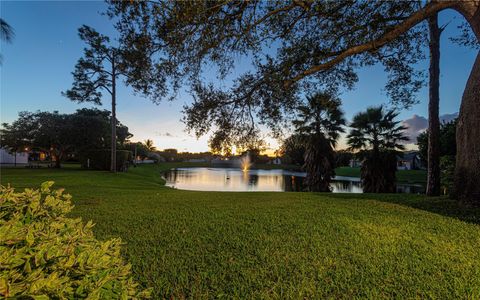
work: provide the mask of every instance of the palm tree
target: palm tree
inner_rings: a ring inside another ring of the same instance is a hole
[[[151,139],[147,139],[146,141],[145,139],[144,145],[146,149],[150,152],[156,151],[156,147],[153,145],[153,141]]]
[[[400,124],[400,121],[394,121],[398,114],[395,110],[385,110],[382,105],[377,107],[371,107],[366,110],[355,115],[350,126],[352,128],[347,138],[347,142],[352,150],[360,150],[359,154],[363,156],[363,160],[361,172],[362,182],[364,192],[395,192],[395,187],[396,157],[399,150],[404,150],[404,146],[400,142],[409,140],[403,133],[406,128]]]
[[[304,156],[304,167],[307,173],[305,181],[307,188],[311,191],[316,191],[327,192],[331,191],[329,185],[331,178],[335,175],[334,171],[335,167],[334,150],[340,132],[344,132],[345,119],[343,117],[343,113],[340,108],[341,101],[330,93],[324,92],[319,92],[311,96],[308,96],[306,105],[303,105],[298,108],[298,118],[293,121],[296,133],[304,137],[306,148]]]
[[[4,19],[0,18],[0,35],[1,39],[7,42],[11,42],[13,40],[14,34],[13,28],[7,23]]]
[[[0,18],[0,39],[6,42],[11,43],[15,34],[13,29],[4,19]],[[0,66],[2,63],[2,56],[0,53]]]

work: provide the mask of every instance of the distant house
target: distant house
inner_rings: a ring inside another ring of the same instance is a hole
[[[165,162],[165,158],[154,152],[150,152],[146,157],[144,157],[137,155],[138,156],[134,158],[134,163],[137,164],[150,164],[160,162]]]
[[[193,158],[191,159],[186,160],[186,162],[197,163],[201,163],[209,161],[205,158]]]
[[[143,160],[136,160],[135,163],[138,164],[153,164],[157,161],[149,159],[145,159]]]
[[[277,157],[275,158],[269,161],[271,162],[268,163],[276,165],[281,165],[282,163],[282,162],[281,158]]]
[[[413,151],[409,152],[406,152],[401,155],[397,156],[397,170],[416,170],[424,168],[421,162],[420,156],[418,151]]]
[[[420,156],[418,151],[412,151],[408,152],[404,152],[403,155],[398,155],[397,158],[397,170],[416,170],[424,168],[424,167],[421,162]],[[351,159],[349,163],[349,166],[353,168],[357,168],[362,166],[362,161],[357,159]]]
[[[355,159],[351,159],[349,163],[349,166],[353,168],[356,168],[361,167],[362,163],[361,160]]]
[[[220,158],[218,157],[213,159],[212,158],[211,162],[213,165],[224,166],[228,166],[239,165],[241,164],[240,159],[236,158],[229,159],[227,158]]]
[[[9,149],[1,148],[0,149],[0,164],[15,164],[16,161],[16,164],[28,164],[29,159],[29,155],[28,152],[23,152],[11,153],[7,150]]]

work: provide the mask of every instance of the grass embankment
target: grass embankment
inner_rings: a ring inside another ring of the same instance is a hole
[[[480,292],[480,211],[459,208],[454,202],[445,198],[428,198],[412,195],[342,195],[303,193],[230,193],[181,191],[163,187],[159,171],[173,166],[166,164],[160,166],[142,166],[120,174],[70,169],[61,170],[45,169],[4,169],[1,174],[1,184],[11,183],[18,188],[36,186],[45,180],[56,180],[56,187],[63,187],[72,194],[75,205],[74,216],[95,220],[94,232],[99,239],[120,236],[125,243],[124,254],[132,264],[135,276],[143,285],[154,287],[154,298],[215,298],[324,298],[464,298],[479,299]]]
[[[411,183],[426,183],[426,179],[427,175],[425,170],[398,170],[396,173],[396,177],[398,182]],[[360,168],[344,167],[340,167],[335,169],[336,175],[341,176],[356,177],[360,177],[360,172],[361,172]]]

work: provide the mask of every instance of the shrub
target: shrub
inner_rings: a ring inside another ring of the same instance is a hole
[[[380,151],[376,156],[373,151],[366,151],[360,155],[364,157],[361,168],[361,177],[363,189],[363,192],[368,193],[396,193],[396,181],[397,159],[397,155],[395,151]]]
[[[455,162],[455,156],[447,155],[440,157],[441,182],[441,185],[443,190],[443,194],[452,194],[454,185]]]
[[[82,167],[87,168],[98,170],[110,170],[111,157],[111,153],[110,149],[100,149],[96,150],[90,150],[86,151],[81,155],[81,159]],[[117,150],[116,163],[117,171],[127,171],[129,164],[133,159],[131,151],[125,150]],[[86,161],[89,160],[89,162]]]
[[[74,299],[85,298],[94,299],[145,298],[149,296],[149,290],[139,292],[130,272],[130,265],[124,263],[120,255],[120,239],[113,239],[103,242],[95,239],[92,230],[93,225],[91,221],[84,225],[80,218],[74,219],[66,217],[73,207],[70,201],[71,196],[60,190],[51,191],[52,181],[42,183],[40,190],[28,189],[21,193],[16,193],[12,187],[1,187],[0,200],[0,297],[47,299]]]

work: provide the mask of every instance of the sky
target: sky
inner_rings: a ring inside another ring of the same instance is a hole
[[[114,37],[118,36],[109,17],[100,14],[106,9],[105,3],[100,1],[2,1],[0,3],[0,16],[15,29],[15,38],[11,44],[1,43],[3,63],[0,67],[0,117],[2,123],[14,121],[20,111],[55,110],[64,113],[71,113],[80,108],[94,106],[90,104],[77,104],[62,96],[61,92],[70,88],[72,84],[72,72],[75,64],[82,55],[84,46],[77,33],[77,29],[84,24],[92,27],[101,33]],[[159,149],[176,148],[180,151],[200,152],[208,150],[208,135],[197,140],[193,135],[186,132],[182,121],[182,107],[192,101],[192,97],[186,92],[180,93],[174,102],[165,101],[158,105],[154,104],[149,100],[134,94],[131,89],[119,85],[118,89],[117,118],[128,127],[133,136],[132,141],[143,141],[150,138]],[[440,114],[444,120],[450,120],[458,112],[462,93],[475,58],[478,51],[453,44],[448,38],[459,33],[457,26],[463,18],[454,11],[445,11],[440,14],[439,21],[440,25],[450,22],[443,33],[441,43]],[[359,70],[359,81],[352,91],[343,92],[340,96],[343,102],[343,110],[348,121],[356,113],[370,106],[389,102],[383,90],[386,80],[386,75],[381,66],[373,66]],[[408,133],[413,139],[427,127],[428,89],[423,87],[419,95],[420,103],[407,110],[402,110],[399,116],[409,127]],[[238,67],[234,72],[232,78],[244,71],[247,63],[244,58],[238,61]],[[266,138],[272,150],[278,147],[278,143],[270,138]],[[101,108],[110,110],[110,100],[106,98]],[[419,69],[428,70],[428,60],[418,65]],[[345,147],[345,141],[343,136],[338,144],[340,148]]]

